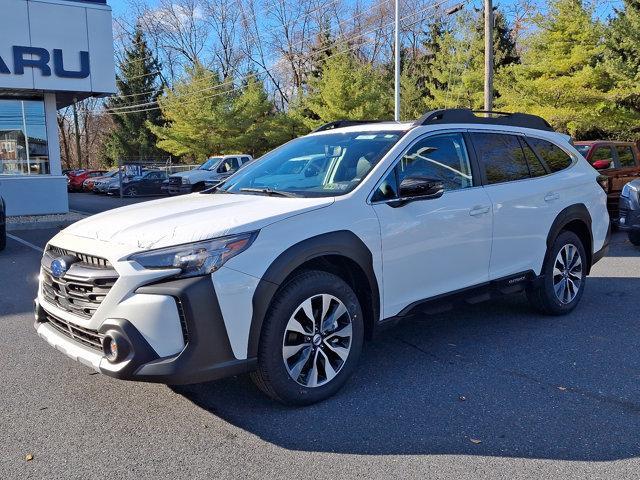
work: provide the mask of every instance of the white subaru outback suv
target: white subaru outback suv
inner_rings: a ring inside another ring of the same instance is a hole
[[[364,339],[405,318],[461,301],[474,302],[501,294],[525,291],[533,305],[546,314],[559,315],[572,311],[580,301],[591,266],[603,256],[608,244],[609,226],[605,193],[598,183],[598,174],[574,149],[566,136],[554,132],[542,118],[521,114],[480,117],[468,110],[442,110],[428,113],[415,123],[369,122],[335,122],[281,146],[208,191],[129,206],[87,218],[62,231],[50,241],[43,256],[35,323],[38,334],[61,352],[106,375],[122,379],[179,384],[201,382],[250,371],[260,389],[285,404],[310,404],[335,393],[355,370]],[[283,183],[277,172],[294,158],[323,156],[300,184]]]

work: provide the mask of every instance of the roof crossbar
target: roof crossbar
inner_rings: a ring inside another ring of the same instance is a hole
[[[331,122],[327,123],[319,127],[312,131],[313,133],[345,127],[365,124],[372,123],[380,123],[384,120],[338,120]]]
[[[550,131],[554,131],[550,124],[541,117],[535,115],[520,113],[511,113],[492,111],[475,111],[468,109],[441,109],[428,112],[415,122],[413,126],[463,123],[468,124],[513,126],[519,127]],[[479,116],[475,113],[484,114],[487,116]]]

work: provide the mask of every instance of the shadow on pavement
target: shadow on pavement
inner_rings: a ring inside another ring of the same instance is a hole
[[[527,458],[606,461],[640,455],[640,402],[638,398],[640,373],[638,305],[640,278],[590,278],[581,304],[572,314],[562,317],[544,317],[532,311],[523,296],[512,297],[431,317],[428,321],[409,321],[385,333],[381,338],[366,345],[357,373],[338,395],[321,404],[305,408],[286,408],[262,396],[246,375],[211,383],[171,388],[213,414],[280,447],[296,450],[364,454],[457,454]]]

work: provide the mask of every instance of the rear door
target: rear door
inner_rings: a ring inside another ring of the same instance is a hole
[[[550,169],[538,158],[523,135],[498,132],[474,131],[470,133],[482,173],[486,191],[492,202],[493,216],[493,244],[489,272],[490,279],[498,279],[530,271],[539,272],[546,250],[546,238],[551,225],[563,206],[563,190],[560,184],[551,180]]]

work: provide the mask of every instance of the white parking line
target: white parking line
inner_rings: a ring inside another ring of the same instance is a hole
[[[39,253],[43,253],[44,251],[43,249],[31,243],[11,234],[7,233],[7,237],[20,243],[39,252]]]

